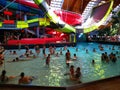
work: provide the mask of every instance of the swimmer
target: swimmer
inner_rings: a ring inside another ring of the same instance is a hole
[[[70,79],[72,80],[79,81],[79,80],[81,76],[80,66],[79,68],[78,66],[75,72],[75,74],[73,78]]]
[[[69,68],[69,63],[71,55],[70,51],[68,49],[65,55],[66,57],[66,64]]]
[[[5,83],[12,79],[16,78],[18,76],[9,76],[9,78],[6,74],[6,70],[3,70],[1,75],[0,76],[0,81],[1,83]]]
[[[86,49],[86,53],[88,53],[88,49]]]
[[[78,52],[78,48],[76,48],[76,52]]]
[[[12,55],[12,51],[10,49],[9,54]]]
[[[65,75],[69,75],[70,77],[70,79],[74,77],[75,71],[74,72],[74,67],[75,66],[71,65],[68,73],[64,74]]]
[[[67,45],[66,47],[65,45],[63,50],[67,50]]]
[[[6,82],[8,81],[8,77],[6,76],[6,72],[7,71],[3,70],[1,75],[0,78],[0,82],[3,82],[1,83]]]
[[[16,61],[19,61],[19,59],[20,58],[16,57]]]
[[[49,53],[46,59],[46,65],[49,66],[50,62],[50,55]]]
[[[33,48],[35,48],[35,53],[36,51],[37,57],[40,53],[40,49],[39,45],[37,45]]]
[[[4,60],[4,55],[1,51],[0,56],[0,60]]]
[[[93,66],[95,64],[95,60],[93,58],[92,62]]]
[[[16,55],[17,54],[16,51],[13,51],[13,55]]]
[[[29,53],[31,55],[33,55],[34,54],[31,49]]]
[[[75,71],[74,70],[74,66],[72,64],[70,67],[70,79],[74,77]]]
[[[60,55],[63,55],[62,50],[62,48],[60,48]]]
[[[19,84],[30,84],[32,82],[33,78],[34,77],[26,76],[25,75],[23,71],[20,75],[20,79],[18,81]]]
[[[59,57],[58,51],[55,56],[58,57]]]
[[[43,46],[42,52],[43,52],[44,57],[46,57],[46,46]]]
[[[79,68],[78,66],[75,72],[75,78],[74,76],[75,80],[79,80],[81,76],[80,66]]]
[[[77,58],[76,54],[74,54],[73,59],[73,60],[77,60]]]
[[[93,48],[93,52],[96,52],[96,50],[97,49]]]
[[[60,51],[60,55],[63,55],[62,51]]]

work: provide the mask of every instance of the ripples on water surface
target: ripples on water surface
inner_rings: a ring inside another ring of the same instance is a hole
[[[31,76],[35,76],[36,78],[37,79],[33,80],[32,85],[45,86],[67,86],[77,84],[78,82],[73,81],[69,80],[69,76],[65,76],[64,74],[68,72],[69,72],[69,68],[66,66],[65,59],[65,55],[66,51],[63,51],[63,55],[59,55],[59,57],[55,57],[55,55],[51,55],[50,66],[48,67],[47,68],[45,64],[45,60],[43,57],[42,52],[42,48],[40,55],[35,59],[28,60],[24,61],[14,62],[9,62],[7,61],[11,61],[16,57],[24,53],[26,51],[23,49],[20,50],[16,50],[18,54],[17,56],[13,55],[9,55],[9,51],[11,50],[6,50],[5,60],[5,64],[2,66],[0,66],[0,71],[1,71],[5,68],[6,71],[8,76],[14,75],[12,76],[18,76],[7,83],[9,84],[18,84],[19,74],[24,71],[26,75]],[[89,82],[106,78],[112,77],[118,75],[120,75],[120,68],[119,70],[120,64],[120,53],[119,46],[115,45],[115,50],[108,49],[111,48],[112,48],[113,45],[111,45],[103,44],[104,50],[105,51],[101,51],[98,49],[98,45],[100,44],[94,43],[78,43],[76,47],[68,47],[71,53],[71,57],[73,57],[73,55],[75,52],[78,58],[78,60],[77,61],[73,61],[70,65],[74,65],[76,67],[74,68],[80,67],[81,69],[82,76],[80,80],[81,80],[82,83]],[[101,53],[106,52],[109,54],[112,52],[115,53],[118,51],[118,54],[116,54],[117,58],[117,62],[115,63],[110,62],[108,63],[102,63],[101,60]],[[57,48],[56,47],[56,52],[60,52],[60,49],[61,47]],[[95,65],[92,65],[91,63],[94,58],[95,62]],[[47,55],[49,53],[47,47],[46,51]],[[96,50],[96,52],[93,52],[93,48],[97,49]],[[88,49],[88,53],[86,53],[85,49]],[[76,48],[78,48],[78,52],[76,52]],[[34,52],[35,52],[34,49],[30,49]]]

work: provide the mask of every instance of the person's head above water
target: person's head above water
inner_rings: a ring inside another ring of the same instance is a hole
[[[24,77],[25,73],[24,75],[24,72],[21,72],[20,76],[23,77]]]

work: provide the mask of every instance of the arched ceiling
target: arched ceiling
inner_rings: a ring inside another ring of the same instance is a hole
[[[64,0],[63,6],[62,9],[74,12],[82,14],[82,13],[84,10],[86,6],[91,0]],[[114,7],[113,8],[117,6],[119,3],[120,5],[120,0],[114,0]],[[100,0],[102,1],[106,1],[106,2],[111,0]],[[96,0],[94,0],[94,1],[95,1]]]
[[[87,5],[90,0],[64,0],[63,7],[64,10],[72,11],[78,13],[80,13],[81,14],[85,8],[86,4]]]
[[[87,4],[91,1],[93,1],[91,0],[64,0],[63,6],[62,9],[74,12],[81,14],[82,14],[82,13],[84,10]],[[114,7],[113,8],[120,4],[120,0],[114,0]],[[47,1],[48,4],[50,5],[51,0],[44,0]],[[103,1],[111,1],[109,0],[100,0]],[[0,6],[0,9],[4,8]],[[31,0],[31,1],[32,1],[33,0]],[[93,0],[94,1],[96,0]]]

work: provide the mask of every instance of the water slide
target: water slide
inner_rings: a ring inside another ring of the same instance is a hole
[[[32,8],[35,6],[33,5],[33,7],[30,7],[31,4],[32,6],[32,3],[28,2],[30,3],[25,2],[26,4],[27,5],[23,5],[16,2],[16,0],[11,0],[13,1],[7,0],[0,0],[0,5],[4,7],[3,10],[7,7],[8,8],[15,10],[26,12],[29,12],[30,13],[42,15],[43,14],[42,10],[37,8]],[[18,0],[20,1],[22,0]],[[1,9],[0,11],[2,11]]]
[[[82,30],[84,30],[81,32],[86,33],[87,33],[99,28],[100,24],[101,26],[103,22],[104,23],[109,15],[111,13],[114,1],[115,0],[110,0],[110,1],[99,6],[94,8],[93,11],[93,12],[90,18],[88,18],[88,19],[84,26]],[[61,22],[61,18],[60,20],[57,15],[51,10],[49,9],[49,5],[43,0],[33,0],[39,7],[40,8],[44,11],[42,12],[45,12],[48,17],[56,24],[61,28],[64,30],[66,27],[69,27],[68,23],[66,26],[65,24],[62,20]]]
[[[47,16],[53,23],[57,25],[59,30],[62,31],[66,31],[70,32],[72,30],[74,32],[76,32],[75,28],[71,26],[68,24],[67,24],[63,21],[55,14],[53,10],[49,9],[49,5],[47,4],[48,3],[43,0],[33,0],[39,7],[39,8],[43,10],[43,12],[45,12]]]
[[[82,20],[82,19],[81,15],[76,13],[62,10],[54,10],[54,12],[58,17],[59,15],[60,19],[67,23],[67,24],[71,25],[75,26],[73,25],[81,24]],[[30,2],[26,0],[15,0],[15,2],[19,3],[28,7],[30,7],[34,8],[38,10],[40,9],[37,4],[33,3],[35,2]]]
[[[45,13],[46,13],[50,20],[51,21],[55,23],[58,27],[57,29],[61,30],[60,31],[69,33],[71,32],[75,32],[75,29],[69,25],[67,24],[58,17],[60,14],[60,12],[56,13],[54,11],[50,10],[49,11],[49,7],[47,3],[43,0],[34,0],[36,4],[32,3],[31,4],[28,2],[25,1],[27,0],[20,0],[20,3],[19,0],[16,0],[17,3],[19,4],[19,3],[23,5],[27,5],[25,6],[30,7],[32,5],[35,9],[40,10],[41,10]],[[98,11],[97,9],[95,10],[94,8],[93,12],[95,11],[87,21],[87,23],[85,23],[83,29],[82,27],[83,31],[81,32],[85,33],[90,32],[98,28],[106,19],[110,13],[112,9],[113,4],[113,0],[111,0],[104,9],[104,15],[101,11],[103,10],[98,9]],[[39,25],[43,24],[41,25],[46,25],[46,21],[48,26],[49,24],[50,26],[50,21],[49,23],[48,19],[41,19],[36,18],[38,19],[29,20],[25,22],[23,21],[18,21],[17,24],[17,28],[26,28],[32,26]],[[0,22],[0,26],[2,26],[2,22]],[[101,15],[99,19],[98,18],[99,15]],[[41,23],[40,19],[41,20],[43,21]],[[104,5],[101,6],[104,7]],[[63,15],[65,16],[64,13]],[[93,23],[88,23],[91,22]],[[97,13],[95,12],[97,11]],[[102,15],[100,14],[102,13]],[[95,13],[95,17],[94,15]],[[22,25],[23,24],[25,25]]]
[[[103,22],[104,23],[107,19],[107,18],[109,15],[111,13],[114,1],[115,0],[110,0],[110,1],[99,6],[93,8],[91,16],[88,18],[86,22],[82,25],[83,31],[85,33],[90,32],[99,28],[100,24],[101,26]]]
[[[48,18],[49,16],[50,22],[48,22],[49,20],[45,18],[46,19],[38,18],[34,19],[25,21],[26,22],[22,21],[17,21],[17,25],[12,25],[14,26],[12,27],[17,26],[16,28],[25,28],[36,25],[40,25],[42,24],[43,26],[43,22],[47,27],[48,24],[49,26],[52,21],[55,25],[56,24],[57,28],[57,30],[61,31],[62,32],[66,32],[68,33],[75,32],[75,28],[69,25],[70,24],[74,24],[73,23],[73,18],[71,22],[69,22],[69,24],[68,24],[63,21],[52,11],[52,13],[54,13],[53,16],[49,15],[51,14],[47,14]],[[41,11],[39,12],[43,12],[45,13],[43,9],[39,8],[36,4],[32,3],[22,0],[20,0],[20,3],[19,0],[11,1],[14,2],[10,5],[9,4],[12,2],[5,0],[7,1],[5,1],[1,3],[1,0],[0,0],[0,4],[3,6],[4,6],[9,5],[9,6],[8,8],[19,10],[30,11],[31,13],[35,11],[36,12]],[[80,19],[81,21],[81,17],[80,17],[77,15],[73,16],[78,19],[76,19],[77,23],[81,22]],[[44,6],[44,8],[48,8],[49,7],[45,1],[43,2],[46,3],[47,6]],[[71,13],[67,13],[68,16],[71,16]],[[53,17],[55,16],[55,19],[51,19],[51,17]],[[0,22],[0,26],[2,26],[2,24],[4,23]],[[61,12],[57,12],[58,15],[60,15],[59,13]],[[51,11],[47,9],[50,13]],[[62,14],[66,14],[65,12]],[[55,21],[56,18],[57,21]],[[27,6],[22,6],[25,5]],[[32,8],[30,7],[33,6]],[[47,26],[46,24],[47,21]],[[42,23],[41,21],[42,19]],[[59,22],[57,23],[55,22]]]
[[[24,11],[22,12],[27,12],[35,14],[37,14],[42,15],[39,17],[41,17],[43,18],[42,20],[42,21],[40,21],[41,19],[42,18],[37,18],[25,21],[17,21],[13,20],[15,21],[11,20],[6,20],[6,22],[10,22],[13,21],[13,23],[11,24],[5,24],[5,22],[0,22],[0,29],[9,30],[18,30],[16,29],[20,30],[21,28],[21,30],[25,28],[36,26],[37,26],[41,25],[41,22],[42,24],[43,26],[43,22],[42,22],[43,21],[45,21],[43,19],[46,19],[44,18],[43,17],[44,17],[42,10],[39,9],[26,6],[23,5],[15,2],[15,0],[10,1],[6,0],[0,0],[0,5],[4,7],[4,8],[0,10],[1,12],[5,10],[3,9],[9,8],[13,10]],[[47,24],[45,23],[44,23],[45,25]],[[31,4],[30,2],[29,4]]]
[[[39,8],[35,3],[31,1],[31,2],[27,0],[15,0],[15,2],[16,2],[23,5],[34,8],[39,9]]]

